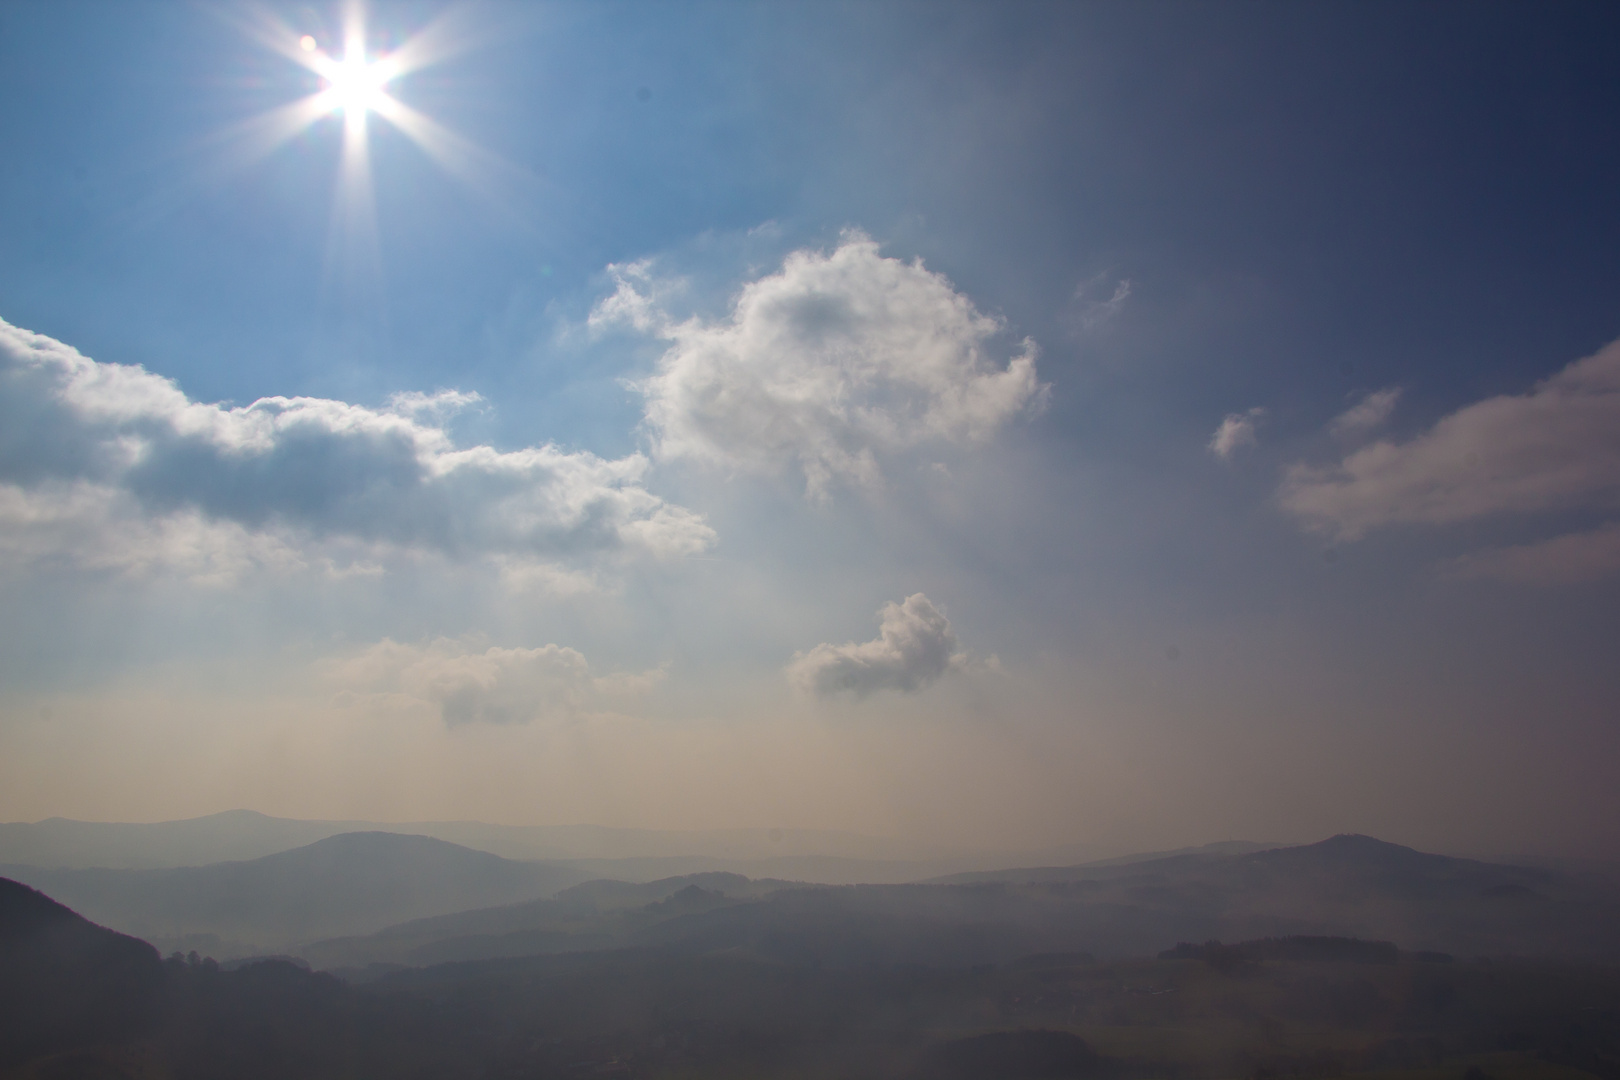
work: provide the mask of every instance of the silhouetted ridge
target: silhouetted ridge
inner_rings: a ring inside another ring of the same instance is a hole
[[[12,941],[44,930],[49,927],[83,921],[72,910],[35,889],[9,879],[0,878],[0,948]]]
[[[1381,867],[1390,868],[1407,868],[1427,864],[1437,864],[1456,861],[1446,856],[1423,853],[1412,848],[1360,834],[1339,834],[1316,843],[1275,849],[1251,854],[1243,857],[1258,862],[1332,865],[1363,868]]]
[[[18,882],[0,877],[0,1069],[64,1048],[120,1042],[136,1037],[157,1020],[164,970],[155,949],[146,943],[94,925],[52,899]]]

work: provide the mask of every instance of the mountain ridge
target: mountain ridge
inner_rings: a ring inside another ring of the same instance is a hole
[[[539,897],[580,882],[581,873],[563,864],[513,861],[429,837],[383,832],[346,833],[256,859],[182,868],[47,870],[31,867],[0,867],[0,873],[50,893],[96,921],[168,947],[211,949],[236,954],[284,950],[300,943],[346,933],[365,932],[408,919]]]

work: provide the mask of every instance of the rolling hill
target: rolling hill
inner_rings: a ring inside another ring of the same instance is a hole
[[[220,957],[284,951],[306,941],[366,932],[407,920],[546,896],[581,881],[581,873],[564,864],[513,861],[427,837],[370,832],[336,835],[299,848],[252,860],[173,869],[96,869],[50,870],[24,866],[0,867],[0,874],[47,892],[96,921],[156,943],[161,949],[194,949]]]
[[[1152,956],[1178,942],[1332,934],[1398,942],[1405,949],[1472,955],[1525,955],[1592,960],[1620,960],[1620,893],[1602,879],[1432,855],[1361,836],[1339,836],[1314,845],[1230,854],[1204,851],[1136,862],[1006,872],[926,884],[826,887],[708,877],[674,878],[647,886],[594,882],[543,901],[420,921],[361,938],[320,942],[302,953],[319,966],[409,965],[644,945],[691,953],[731,953],[808,966],[917,965],[944,967],[1005,963],[1029,953],[1083,953],[1103,957]]]

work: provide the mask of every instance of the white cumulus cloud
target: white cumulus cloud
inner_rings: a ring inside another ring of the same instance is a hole
[[[1254,407],[1243,413],[1228,414],[1217,428],[1208,445],[1210,451],[1223,460],[1229,460],[1239,449],[1257,446],[1257,424],[1266,413],[1263,407]]]
[[[452,391],[398,395],[382,410],[327,399],[268,397],[239,408],[191,401],[173,382],[136,366],[96,362],[57,340],[0,322],[0,557],[14,563],[44,559],[115,570],[167,567],[205,578],[227,578],[244,566],[293,566],[332,561],[332,552],[422,551],[449,557],[555,562],[618,551],[675,556],[705,549],[714,535],[699,515],[664,501],[642,486],[650,462],[639,454],[612,461],[547,445],[502,452],[488,446],[458,447],[441,421],[477,397]]]
[[[833,252],[799,251],[787,257],[781,270],[745,285],[727,319],[674,321],[665,312],[646,264],[613,268],[618,290],[593,311],[592,324],[618,320],[671,342],[655,373],[636,385],[646,398],[645,419],[657,456],[691,459],[738,471],[802,470],[809,495],[824,498],[835,480],[870,487],[880,482],[879,455],[931,443],[966,445],[984,442],[1010,419],[1043,403],[1045,390],[1036,375],[1036,345],[1026,339],[1004,365],[991,357],[991,340],[1005,329],[1000,320],[982,313],[945,278],[914,262],[882,257],[874,240],[850,232]]]
[[[579,651],[553,643],[535,648],[480,647],[483,643],[473,639],[439,638],[424,644],[410,644],[384,639],[352,657],[325,664],[326,683],[340,693],[364,700],[422,705],[436,709],[448,726],[476,723],[509,724],[570,719],[607,699],[645,693],[661,678],[662,670],[594,677],[586,659]]]
[[[1610,507],[1620,503],[1620,341],[1536,384],[1528,394],[1496,396],[1464,407],[1438,421],[1429,431],[1403,444],[1383,439],[1359,449],[1332,466],[1295,465],[1287,471],[1279,492],[1280,504],[1311,529],[1351,541],[1378,527],[1399,524],[1442,525],[1499,515]]]
[[[968,657],[958,650],[956,636],[947,617],[923,593],[916,593],[897,603],[886,604],[879,613],[880,635],[872,641],[836,645],[825,642],[794,656],[786,670],[790,682],[802,692],[821,698],[849,691],[859,697],[878,690],[916,691],[949,671],[965,667]]]

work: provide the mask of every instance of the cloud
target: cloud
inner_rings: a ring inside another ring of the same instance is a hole
[[[819,644],[807,652],[795,654],[786,671],[789,681],[803,693],[825,698],[846,691],[862,697],[876,690],[916,691],[949,671],[964,668],[967,656],[957,650],[957,640],[948,618],[922,593],[915,593],[899,603],[888,603],[879,611],[880,629],[878,638],[863,643]]]
[[[340,548],[350,562],[388,551],[431,553],[457,559],[490,558],[552,563],[618,552],[676,556],[703,550],[714,536],[699,514],[667,503],[642,486],[650,462],[639,454],[612,461],[547,445],[505,452],[486,446],[457,447],[441,422],[449,413],[478,399],[455,391],[395,396],[384,411],[327,399],[268,397],[239,408],[191,401],[173,382],[135,366],[95,362],[58,341],[0,322],[0,551],[10,562],[44,559],[115,570],[167,567],[214,578],[246,566],[292,567],[330,561]]]
[[[1536,585],[1574,584],[1620,575],[1620,522],[1612,522],[1592,530],[1568,534],[1530,544],[1494,549],[1465,555],[1450,561],[1443,568],[1445,575],[1460,578],[1481,578]]]
[[[1264,407],[1254,407],[1243,413],[1228,414],[1216,430],[1208,445],[1209,450],[1223,460],[1228,460],[1241,448],[1258,445],[1256,430],[1258,422],[1265,414]]]
[[[1385,423],[1392,414],[1402,392],[1401,388],[1391,387],[1367,394],[1360,402],[1336,418],[1330,427],[1335,435],[1352,436],[1361,434]]]
[[[1350,453],[1339,464],[1323,467],[1298,464],[1287,470],[1278,495],[1282,507],[1310,529],[1353,541],[1375,528],[1397,524],[1441,525],[1501,515],[1611,506],[1620,501],[1620,341],[1540,382],[1528,394],[1499,396],[1473,403],[1441,419],[1427,432],[1405,443],[1382,440]]]
[[[412,391],[395,393],[389,398],[388,410],[402,416],[416,417],[425,415],[434,419],[447,418],[467,407],[483,400],[477,392],[463,392],[450,389],[442,389],[431,393]]]
[[[654,375],[635,385],[646,397],[645,422],[659,458],[685,458],[736,471],[775,472],[798,468],[812,497],[825,497],[835,480],[871,487],[881,483],[878,456],[929,443],[967,445],[982,443],[1013,418],[1044,403],[1045,387],[1037,380],[1035,343],[1025,339],[1004,367],[989,356],[990,340],[1005,329],[1001,320],[981,313],[940,274],[879,254],[876,242],[851,232],[831,254],[802,250],[787,257],[781,271],[745,285],[727,318],[710,323],[696,317],[677,323],[665,313],[645,263],[613,269],[618,289],[592,312],[592,326],[621,321],[671,342]]]
[[[486,646],[474,639],[439,638],[419,646],[386,639],[345,660],[325,664],[325,682],[351,701],[358,698],[377,704],[397,703],[423,705],[437,709],[446,725],[527,723],[539,720],[568,720],[605,698],[644,694],[662,678],[662,668],[642,673],[593,677],[585,657],[575,649],[552,644],[530,649]]]
[[[1132,292],[1130,279],[1120,279],[1115,285],[1107,301],[1090,299],[1092,288],[1106,279],[1103,274],[1081,283],[1076,289],[1073,300],[1076,307],[1075,317],[1082,332],[1097,330],[1113,320],[1124,307]]]

